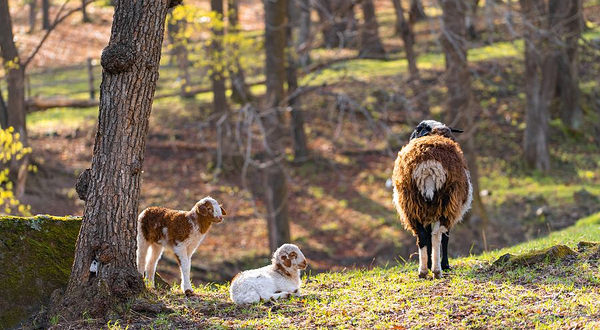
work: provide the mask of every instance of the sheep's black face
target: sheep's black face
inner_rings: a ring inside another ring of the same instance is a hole
[[[417,126],[411,135],[410,140],[421,137],[431,135],[438,135],[446,137],[454,140],[452,133],[462,133],[463,131],[459,129],[448,127],[441,123],[433,120],[424,120]]]

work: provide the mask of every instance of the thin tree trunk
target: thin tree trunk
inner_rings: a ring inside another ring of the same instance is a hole
[[[311,7],[310,0],[295,0],[299,1],[300,19],[300,25],[298,37],[298,43],[296,47],[299,57],[299,63],[301,67],[307,67],[311,62],[310,54],[311,46],[311,11]]]
[[[427,18],[426,14],[425,13],[423,5],[421,1],[422,0],[411,0],[410,10],[409,15],[409,19],[411,23],[412,24],[420,20],[423,20]]]
[[[482,226],[484,231],[489,221],[479,193],[478,170],[475,148],[474,134],[476,130],[475,124],[476,106],[471,90],[470,75],[467,60],[467,50],[465,15],[467,4],[453,0],[441,0],[443,15],[443,23],[441,40],[445,53],[446,65],[445,82],[448,92],[446,122],[455,127],[462,128],[468,133],[458,137],[468,163],[473,188],[474,210],[482,219]]]
[[[81,8],[82,12],[82,16],[83,16],[82,20],[84,23],[88,23],[92,21],[91,20],[88,15],[87,13],[87,9],[86,9],[88,4],[88,0],[82,0],[82,6]]]
[[[24,147],[28,147],[28,139],[26,127],[25,112],[25,69],[20,60],[19,54],[14,41],[14,37],[12,27],[12,22],[8,5],[8,1],[0,1],[0,51],[5,65],[8,94],[8,100],[6,118],[6,127],[13,127]],[[10,165],[10,180],[16,183],[15,195],[18,199],[24,194],[24,187],[27,175],[27,167],[29,163],[29,157],[26,156],[19,160],[12,158]]]
[[[29,18],[29,29],[28,33],[30,34],[34,32],[35,31],[35,27],[37,10],[37,0],[29,0],[28,5],[29,3],[29,15],[28,20]]]
[[[526,126],[524,134],[524,147],[525,161],[529,167],[544,171],[550,168],[548,141],[549,102],[553,95],[555,89],[556,75],[556,66],[551,64],[551,58],[547,57],[546,44],[539,32],[546,21],[546,12],[544,0],[520,0],[521,8],[525,25],[524,33],[525,45],[525,67],[527,108],[526,113]],[[548,68],[550,72],[543,72],[542,67]]]
[[[190,65],[188,55],[188,49],[183,43],[185,38],[180,35],[186,28],[186,21],[183,19],[176,20],[170,15],[168,19],[167,27],[168,39],[172,46],[171,57],[175,58],[180,82],[180,97],[185,98],[193,98],[194,94],[191,91],[191,78],[189,70]]]
[[[265,1],[265,27],[266,74],[267,82],[266,102],[268,114],[266,115],[267,143],[271,152],[270,156],[273,160],[284,152],[280,141],[284,135],[277,109],[285,96],[284,86],[285,80],[285,62],[286,32],[287,4],[286,0]],[[272,161],[270,165],[263,170],[264,185],[266,190],[265,195],[265,203],[267,207],[267,219],[269,231],[269,241],[271,250],[274,250],[282,244],[290,241],[289,218],[287,204],[287,185],[283,170],[277,162]]]
[[[228,106],[226,94],[225,78],[223,73],[226,66],[224,60],[225,62],[222,43],[224,35],[224,31],[222,27],[217,27],[213,26],[212,30],[211,51],[212,71],[211,78],[213,93],[213,113],[223,113],[228,112]],[[222,21],[224,16],[223,0],[211,0],[211,10],[217,14],[217,19]]]
[[[465,22],[469,38],[473,40],[477,39],[478,35],[475,25],[476,23],[477,16],[479,5],[480,0],[473,0],[465,2],[467,6],[466,18],[466,22]],[[489,7],[489,2],[486,2],[486,6]]]
[[[299,162],[306,160],[308,157],[308,151],[305,131],[304,128],[304,120],[300,104],[299,97],[293,95],[296,91],[298,87],[296,54],[293,51],[295,42],[294,41],[294,35],[293,31],[294,27],[292,24],[288,24],[286,31],[287,35],[287,40],[288,50],[287,55],[288,61],[286,70],[288,87],[288,105],[291,109],[292,123],[292,134],[294,142],[294,161]],[[291,23],[291,17],[294,13],[290,10],[288,13],[288,17]],[[290,6],[291,8],[295,0],[290,0]]]
[[[386,53],[379,37],[379,26],[375,14],[375,10],[373,0],[362,0],[361,5],[363,13],[364,21],[362,32],[361,49],[359,55],[360,57],[379,58],[385,57]]]
[[[50,0],[42,0],[42,13],[43,25],[43,29],[47,30],[48,29],[50,28],[50,18],[49,16]]]
[[[118,310],[127,299],[140,293],[144,288],[141,274],[137,272],[136,255],[137,217],[141,176],[152,101],[156,87],[166,17],[170,4],[177,3],[170,0],[139,0],[135,1],[116,1],[110,42],[102,53],[103,76],[100,91],[99,120],[87,190],[84,218],[77,242],[74,263],[63,301],[51,315],[59,315],[68,320],[81,318],[85,310],[91,318],[104,318],[112,311]]]
[[[582,0],[551,0],[549,4],[549,28],[554,31],[554,57],[558,67],[557,86],[558,95],[561,101],[560,116],[564,124],[574,129],[579,129],[583,120],[583,113],[579,101],[578,52],[578,42],[583,30],[582,21],[582,11],[583,9]]]
[[[414,45],[415,41],[414,34],[412,31],[412,27],[408,23],[404,17],[404,12],[400,0],[392,0],[396,11],[396,33],[400,34],[403,40],[410,73],[411,77],[414,78],[418,77],[419,74],[416,61],[416,56],[414,50]]]
[[[236,43],[232,51],[234,55],[234,62],[233,69],[229,69],[230,81],[231,79],[232,99],[233,101],[239,103],[247,103],[252,99],[252,95],[249,86],[246,84],[244,71],[241,65],[239,53],[239,48]],[[232,36],[238,36],[239,32],[239,0],[228,0],[228,16],[229,24],[227,33]]]

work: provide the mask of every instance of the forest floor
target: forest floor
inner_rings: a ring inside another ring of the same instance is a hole
[[[400,39],[393,35],[393,13],[387,4],[379,13],[382,40],[390,53],[390,60],[355,60],[339,63],[302,78],[302,84],[313,85],[327,82],[326,93],[307,94],[302,101],[311,156],[304,164],[291,162],[288,168],[292,241],[301,247],[310,260],[312,272],[373,267],[414,259],[414,238],[401,228],[391,202],[391,192],[385,185],[391,175],[395,154],[406,141],[415,124],[426,116],[441,120],[444,101],[443,57],[437,44],[436,19],[417,24],[417,35],[422,87],[430,107],[430,115],[412,110],[406,60],[402,56]],[[483,198],[490,220],[483,232],[482,219],[472,218],[452,232],[450,252],[454,258],[521,243],[570,226],[579,218],[600,211],[600,127],[597,73],[600,69],[600,53],[589,46],[600,39],[600,29],[592,25],[582,43],[580,73],[583,107],[587,118],[580,132],[570,131],[557,120],[551,121],[550,146],[553,168],[548,174],[525,170],[521,154],[525,102],[523,68],[523,42],[510,37],[501,27],[493,34],[483,34],[473,44],[469,54],[474,94],[479,103],[478,129],[475,133]],[[210,94],[206,93],[187,101],[174,97],[156,101],[153,108],[144,169],[140,209],[153,205],[188,210],[200,198],[210,194],[223,204],[229,215],[223,223],[212,227],[208,236],[193,258],[193,283],[226,282],[241,270],[268,262],[269,254],[263,204],[255,203],[240,176],[217,171],[215,167],[215,131],[204,121],[211,111]],[[29,136],[38,173],[31,173],[24,202],[32,206],[32,213],[81,215],[83,207],[74,190],[77,174],[90,165],[98,110],[60,108],[28,115]],[[159,264],[159,272],[170,282],[180,277],[173,256],[167,252]],[[314,50],[316,60],[325,61],[357,50]],[[355,102],[356,106],[343,109],[334,94]],[[93,24],[106,28],[110,14],[103,13]],[[45,94],[60,93],[62,86],[52,86]],[[51,81],[56,78],[50,73],[40,79]],[[258,94],[265,88],[258,85],[253,91]],[[97,41],[96,52],[100,51],[102,43]],[[372,127],[368,117],[377,121]]]
[[[186,298],[176,286],[168,291],[151,289],[142,300],[160,306],[162,312],[127,311],[125,317],[106,322],[89,318],[75,323],[62,323],[59,316],[53,318],[51,323],[58,329],[184,329],[412,329],[596,329],[600,326],[600,278],[598,270],[600,259],[600,244],[583,244],[579,242],[600,242],[600,212],[580,220],[572,227],[516,246],[451,260],[451,269],[441,280],[418,279],[416,263],[393,262],[384,267],[316,274],[310,272],[303,274],[302,297],[237,307],[229,298],[228,285],[216,284],[199,285],[194,288],[194,296]],[[541,256],[538,260],[525,263],[502,264],[493,261],[508,253],[519,256]],[[552,246],[561,252],[553,258],[546,253]]]

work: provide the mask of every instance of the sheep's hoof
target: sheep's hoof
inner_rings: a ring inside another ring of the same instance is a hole
[[[440,270],[436,271],[433,271],[433,277],[436,279],[441,279],[442,275]]]
[[[428,272],[419,272],[419,278],[425,279],[426,277],[427,279]]]
[[[185,294],[187,297],[191,297],[194,296],[194,292],[190,289],[186,289],[188,290],[185,290]]]

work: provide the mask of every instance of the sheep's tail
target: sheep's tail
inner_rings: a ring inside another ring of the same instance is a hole
[[[439,161],[433,160],[428,160],[419,164],[412,172],[412,178],[423,197],[428,201],[432,201],[434,196],[435,192],[442,188],[447,178],[447,173],[443,166]]]

